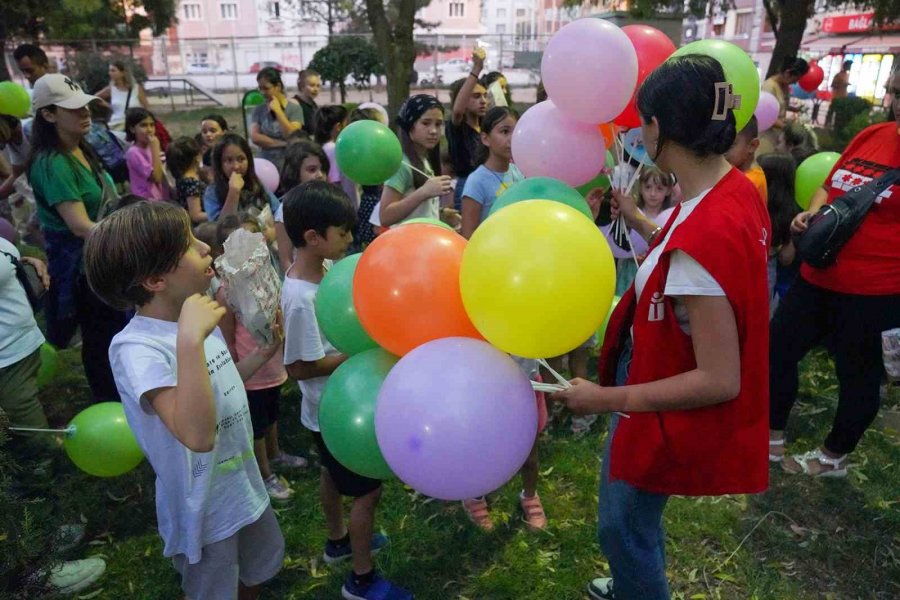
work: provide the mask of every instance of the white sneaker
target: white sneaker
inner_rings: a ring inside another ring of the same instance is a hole
[[[48,587],[55,593],[64,595],[77,593],[87,588],[97,581],[105,573],[106,563],[102,558],[93,557],[80,560],[66,562],[50,570],[47,582]]]
[[[275,474],[271,474],[268,478],[264,480],[266,490],[271,500],[281,502],[289,500],[292,496],[293,491],[283,485],[280,479]]]

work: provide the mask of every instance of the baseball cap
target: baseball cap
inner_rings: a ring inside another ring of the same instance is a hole
[[[32,104],[35,111],[53,105],[68,109],[77,109],[85,106],[92,101],[100,99],[95,96],[84,93],[81,87],[66,75],[55,73],[44,75],[36,81],[33,87]]]

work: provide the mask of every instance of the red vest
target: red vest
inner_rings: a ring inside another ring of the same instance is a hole
[[[667,378],[696,368],[691,337],[683,332],[676,321],[673,300],[664,293],[672,250],[681,249],[701,264],[719,282],[734,311],[739,335],[741,370],[741,391],[730,401],[697,409],[630,413],[630,419],[620,419],[612,442],[610,473],[612,480],[623,480],[647,492],[691,496],[762,492],[768,485],[768,410],[769,406],[768,343],[769,312],[767,270],[770,223],[754,185],[734,168],[700,202],[689,217],[676,228],[635,305],[633,287],[617,308],[618,316],[609,323],[627,328],[627,313],[633,312],[633,357],[627,384],[638,384]],[[662,241],[678,213],[677,209],[657,239]],[[609,355],[606,347],[601,359]]]

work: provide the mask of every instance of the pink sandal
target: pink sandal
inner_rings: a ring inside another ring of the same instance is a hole
[[[485,497],[463,500],[462,504],[468,516],[473,523],[482,530],[489,531],[493,529],[494,525],[490,517],[487,503]]]
[[[520,495],[520,504],[524,514],[524,520],[530,529],[535,530],[543,530],[547,524],[547,519],[540,499],[536,492],[533,497],[526,497],[523,491]]]

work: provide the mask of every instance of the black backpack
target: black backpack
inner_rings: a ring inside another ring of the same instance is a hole
[[[830,205],[824,206],[809,219],[807,230],[794,239],[797,251],[801,259],[812,267],[823,269],[834,264],[840,251],[861,225],[869,210],[880,194],[900,177],[900,168],[887,171],[877,178],[863,185],[855,187],[833,201]]]

